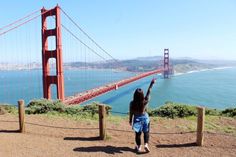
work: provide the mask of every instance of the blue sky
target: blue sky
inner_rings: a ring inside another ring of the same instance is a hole
[[[0,27],[1,27],[42,7],[49,8],[53,7],[58,3],[74,20],[78,22],[83,29],[105,49],[116,58],[123,59],[147,56],[162,55],[164,48],[169,48],[172,57],[188,57],[202,59],[219,59],[236,60],[236,0],[145,0],[72,0],[24,0],[18,1],[8,0],[0,2],[1,11],[0,18]]]

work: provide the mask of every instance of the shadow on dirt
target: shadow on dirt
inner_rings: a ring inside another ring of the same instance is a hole
[[[100,140],[100,137],[65,137],[64,140],[70,140],[75,141],[73,140],[86,141],[95,141]]]
[[[0,130],[0,133],[19,133],[21,131],[17,130]]]
[[[198,145],[195,143],[185,143],[183,144],[159,144],[155,146],[158,148],[171,148],[186,147],[193,147]]]
[[[109,146],[98,146],[84,147],[80,147],[73,149],[74,151],[83,152],[103,152],[109,154],[123,154],[125,152],[135,152],[135,150],[128,147],[118,147],[107,145]]]

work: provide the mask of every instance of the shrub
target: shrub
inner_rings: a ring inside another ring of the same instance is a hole
[[[82,106],[82,107],[80,111],[82,112],[86,112],[92,114],[92,116],[96,114],[98,114],[99,110],[98,112],[98,105],[100,104],[96,103],[91,103],[93,104]],[[112,107],[108,105],[105,105],[106,114],[108,115],[110,110],[112,109]]]
[[[195,116],[197,115],[197,111],[195,106],[186,105],[184,104],[180,104],[168,101],[168,102],[164,103],[166,104],[164,105],[159,108],[151,110],[149,113],[150,116],[158,116],[172,118],[178,117],[183,118],[181,117]],[[233,108],[227,109],[226,109],[222,111],[216,109],[212,109],[206,108],[205,111],[205,115],[219,116],[220,115],[232,117],[236,116],[236,108],[232,109]]]
[[[0,115],[3,114],[7,113],[11,113],[16,114],[18,111],[16,107],[12,105],[8,104],[2,104],[4,105],[0,105]]]
[[[83,106],[82,108],[82,112],[86,112],[91,114],[92,116],[96,114],[98,114],[99,110],[98,112],[98,105],[95,103],[91,103],[93,104]]]
[[[212,109],[206,108],[205,111],[205,115],[209,115],[216,116],[220,115],[220,111],[216,109]]]
[[[28,114],[39,114],[46,113],[52,111],[63,112],[65,111],[65,107],[63,103],[59,101],[54,101],[43,99],[39,99],[41,100],[33,100],[27,105],[26,112]]]
[[[65,113],[69,115],[81,115],[86,117],[87,115],[93,116],[98,113],[98,107],[97,103],[92,103],[91,105],[79,106],[65,107],[65,105],[60,101],[53,101],[45,99],[41,99],[39,100],[34,100],[30,102],[27,106],[26,111],[27,114],[41,114],[51,112]],[[108,113],[110,109],[111,111],[111,106],[106,106],[106,112]]]
[[[149,113],[150,116],[158,116],[171,118],[180,117],[180,118],[185,117],[192,116],[197,114],[196,110],[194,106],[190,106],[176,103],[170,102],[166,102],[164,106],[162,106],[159,108],[151,110]]]
[[[77,114],[82,112],[82,108],[80,107],[75,106],[77,107],[69,107],[65,108],[65,113],[68,114],[72,115]]]
[[[223,110],[221,113],[222,115],[231,117],[235,117],[236,115],[236,108],[230,108]]]

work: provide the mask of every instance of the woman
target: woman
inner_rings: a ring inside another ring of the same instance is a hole
[[[136,90],[133,96],[133,100],[130,103],[130,109],[129,122],[135,132],[136,149],[139,153],[141,150],[141,137],[142,131],[144,134],[144,143],[145,143],[144,147],[146,152],[150,152],[150,150],[148,146],[149,138],[149,134],[150,120],[148,115],[146,111],[147,105],[148,104],[151,90],[152,87],[155,82],[155,79],[153,79],[150,84],[145,97],[144,96],[143,90],[139,88],[137,89]]]

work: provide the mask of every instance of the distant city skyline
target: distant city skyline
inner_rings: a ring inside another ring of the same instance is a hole
[[[115,58],[124,60],[133,58],[151,56],[158,56],[162,55],[164,48],[169,48],[171,57],[176,58],[181,58],[185,57],[197,59],[214,60],[236,60],[236,0],[187,0],[183,1],[175,0],[166,0],[168,1],[154,0],[145,1],[137,0],[121,0],[117,1],[93,0],[80,1],[72,0],[52,0],[28,1],[24,0],[18,1],[9,0],[0,2],[1,10],[0,19],[0,28],[22,17],[35,10],[40,9],[44,6],[47,10],[58,4],[64,10],[98,43]],[[37,51],[37,55],[28,56],[25,54],[20,54],[19,57],[23,56],[29,60],[41,60],[41,49],[40,28],[41,26],[39,17],[38,21],[32,24],[37,28],[35,35],[38,35],[37,40],[32,37],[25,37],[31,47],[31,51]],[[4,39],[0,37],[0,53],[8,49],[9,43],[4,43]],[[70,40],[63,43],[63,49],[69,49]],[[69,58],[73,55],[67,55],[65,61],[75,61],[75,58]],[[21,49],[24,51],[24,47],[18,49],[11,50],[15,53]],[[10,61],[13,55],[9,54],[6,58]],[[77,48],[76,53],[82,48]],[[18,33],[19,37],[23,31]],[[11,41],[11,37],[7,40]],[[37,42],[37,46],[34,42],[33,41]]]

